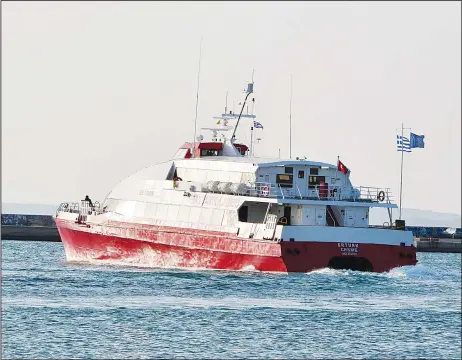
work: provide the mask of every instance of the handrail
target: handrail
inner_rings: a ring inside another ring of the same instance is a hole
[[[299,194],[300,199],[302,199],[302,196],[299,188],[297,184],[295,184],[296,186],[296,188]]]
[[[356,188],[352,186],[340,186],[334,185],[322,186],[316,185],[307,189],[306,195],[302,195],[302,191],[296,182],[292,187],[288,188],[284,191],[282,189],[281,184],[277,184],[277,186],[280,190],[281,197],[286,198],[314,199],[319,200],[337,200],[361,202],[386,203],[391,203],[393,199],[390,188],[386,188],[368,187],[360,186]],[[272,192],[267,196],[272,197],[278,197]],[[265,183],[272,188],[274,188],[275,184]]]
[[[76,202],[64,202],[59,205],[57,212],[77,213],[81,215],[90,215],[92,214],[97,215],[101,214],[105,212],[105,208],[101,208],[101,204],[97,201],[91,207],[88,201],[83,200],[80,204]]]
[[[324,200],[345,201],[380,203],[384,203],[391,204],[394,199],[389,188],[368,187],[364,186],[354,187],[350,185],[345,186],[337,185],[316,185],[306,188],[306,192],[299,187],[296,183],[289,187],[283,186],[284,184],[277,184],[266,182],[243,183],[245,190],[241,193],[234,193],[217,188],[201,187],[208,189],[205,191],[215,193],[240,195],[258,197],[278,198],[287,199]],[[239,184],[227,183],[234,186]]]
[[[284,198],[284,193],[280,184],[278,184],[283,200]]]
[[[338,223],[335,218],[335,217],[332,216],[333,212],[332,208],[326,208],[326,214],[327,212],[333,221],[334,225],[334,227],[338,225],[335,224]],[[332,211],[332,215],[331,213]]]

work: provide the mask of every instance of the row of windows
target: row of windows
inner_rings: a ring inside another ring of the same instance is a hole
[[[276,175],[276,183],[283,187],[293,187],[293,175],[288,175],[293,173],[293,167],[284,167],[285,173]],[[309,183],[308,188],[314,188],[322,182],[326,180],[324,176],[309,176]],[[298,170],[298,179],[305,179],[305,170]],[[318,168],[310,168],[310,175],[318,175]]]
[[[319,168],[310,168],[310,175],[318,175]],[[284,170],[285,170],[285,174],[293,174],[293,167],[285,167]],[[304,178],[304,170],[299,170],[298,175],[299,178]]]
[[[281,187],[289,187],[289,188],[293,186],[293,175],[285,174],[277,174],[276,177],[276,183]],[[314,188],[318,187],[321,183],[325,182],[325,176],[309,176],[308,188]],[[299,171],[299,178],[304,178],[304,174],[303,173],[301,177]]]

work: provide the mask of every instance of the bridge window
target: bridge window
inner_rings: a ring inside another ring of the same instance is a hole
[[[304,171],[303,170],[299,170],[298,173],[298,178],[303,179],[304,177]]]
[[[285,173],[288,174],[293,174],[293,167],[285,167]]]
[[[309,188],[315,188],[319,186],[321,182],[325,182],[325,176],[310,176],[309,179]]]
[[[293,175],[283,174],[277,174],[276,177],[276,183],[282,187],[292,187],[293,181]]]
[[[218,156],[222,155],[222,151],[220,150],[214,150],[202,149],[201,152],[201,157],[212,156]]]
[[[320,169],[316,168],[310,168],[310,175],[318,175],[318,170]]]

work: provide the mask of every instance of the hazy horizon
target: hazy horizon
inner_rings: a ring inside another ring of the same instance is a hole
[[[402,123],[416,133],[425,135],[425,147],[404,155],[403,208],[422,209],[453,214],[461,214],[461,2],[111,2],[6,2],[2,7],[2,203],[57,204],[66,201],[78,201],[88,193],[92,199],[102,200],[119,181],[145,166],[168,160],[184,142],[193,140],[199,45],[202,36],[202,50],[198,118],[198,127],[214,125],[212,117],[223,112],[226,91],[229,91],[228,107],[243,100],[242,90],[255,69],[255,111],[264,128],[257,136],[263,139],[256,147],[256,156],[278,157],[278,148],[285,159],[289,154],[288,128],[290,73],[293,79],[292,120],[292,157],[305,156],[310,160],[336,163],[337,155],[350,170],[354,186],[390,187],[399,205],[400,155],[396,150],[396,130]],[[240,141],[249,142],[248,124],[244,123],[238,136]]]

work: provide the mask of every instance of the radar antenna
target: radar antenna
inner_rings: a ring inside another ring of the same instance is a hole
[[[233,143],[235,136],[235,134],[239,124],[242,114],[246,104],[246,102],[250,94],[253,93],[253,87],[254,85],[253,80],[252,78],[252,82],[248,83],[247,89],[246,92],[247,94],[241,108],[239,116],[235,127],[232,135],[231,140]]]

